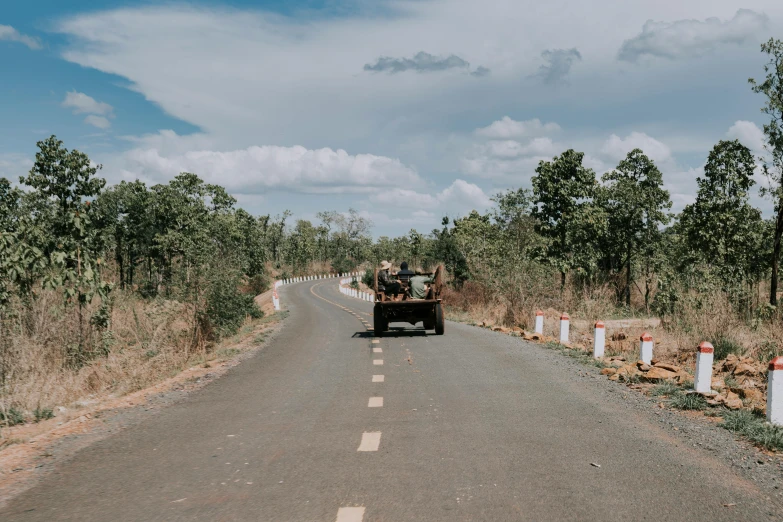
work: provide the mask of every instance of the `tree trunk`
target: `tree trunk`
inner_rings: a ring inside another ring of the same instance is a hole
[[[626,306],[630,308],[631,302],[631,294],[632,272],[631,263],[632,265],[631,252],[631,245],[630,242],[627,246],[626,274],[625,302]]]
[[[770,304],[773,306],[777,306],[778,273],[781,248],[781,237],[783,237],[783,196],[782,194],[778,201],[777,210],[777,216],[774,237],[773,251],[772,268],[770,291]]]
[[[125,282],[124,261],[124,256],[122,255],[122,251],[119,246],[116,251],[116,259],[118,266],[120,288],[125,289]]]
[[[134,271],[135,263],[135,258],[131,250],[129,248],[128,257],[128,286],[133,290]]]
[[[566,283],[566,273],[565,271],[561,271],[561,295],[564,290]]]

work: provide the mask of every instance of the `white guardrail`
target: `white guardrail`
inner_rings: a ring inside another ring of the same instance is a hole
[[[374,302],[374,294],[343,286],[344,285],[349,285],[353,280],[361,278],[365,273],[364,271],[347,273],[310,275],[278,280],[274,282],[272,298],[273,304],[276,311],[281,309],[278,288],[283,285],[293,284],[302,282],[335,278],[339,278],[339,288],[341,293],[347,296],[363,300],[369,302]]]

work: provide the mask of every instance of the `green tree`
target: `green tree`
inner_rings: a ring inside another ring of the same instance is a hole
[[[662,174],[652,161],[639,149],[634,149],[620,162],[615,170],[607,173],[602,177],[606,185],[601,198],[607,217],[609,243],[617,246],[624,255],[623,265],[626,271],[626,278],[623,293],[626,306],[631,305],[631,286],[634,282],[633,269],[635,261],[640,257],[647,259],[658,246],[660,237],[660,227],[670,222],[666,211],[672,207],[669,192],[663,189]],[[645,270],[648,281],[645,294],[646,306],[649,306],[649,285],[650,270]]]
[[[769,55],[769,60],[764,67],[766,75],[765,80],[759,83],[753,78],[749,79],[752,90],[765,96],[767,100],[761,111],[770,117],[770,121],[764,125],[764,133],[766,137],[766,148],[768,156],[762,158],[764,171],[770,181],[770,188],[766,191],[772,198],[775,203],[776,220],[774,229],[771,268],[770,301],[771,306],[777,306],[777,295],[779,279],[779,267],[783,234],[783,41],[772,38],[761,45],[761,52]]]
[[[582,165],[584,154],[570,149],[549,161],[541,161],[536,169],[537,175],[532,178],[534,204],[531,215],[537,220],[536,231],[544,237],[548,242],[542,253],[547,262],[557,268],[561,275],[561,289],[565,287],[567,273],[576,267],[585,272],[590,271],[595,261],[595,249],[596,239],[605,225],[603,213],[593,202],[598,186],[594,171]]]
[[[97,177],[97,173],[101,166],[92,164],[87,155],[76,150],[69,151],[54,135],[46,140],[38,142],[39,149],[33,167],[27,177],[22,177],[21,182],[34,189],[33,197],[41,203],[41,207],[50,206],[50,212],[46,217],[51,220],[48,224],[51,231],[50,244],[43,245],[57,271],[47,282],[48,286],[62,289],[67,302],[76,302],[78,313],[78,338],[75,350],[71,350],[70,355],[74,364],[80,367],[91,355],[87,349],[84,313],[85,306],[91,302],[95,295],[100,295],[104,303],[112,285],[101,279],[102,248],[105,244],[103,232],[94,222],[95,213],[89,199],[98,196],[105,183],[104,179]]]
[[[715,268],[725,290],[733,294],[745,290],[745,283],[753,280],[761,261],[759,257],[763,251],[759,242],[764,226],[760,211],[749,204],[749,190],[754,184],[753,176],[756,165],[751,151],[737,140],[731,141],[720,141],[711,151],[704,169],[704,176],[697,179],[699,188],[695,202],[684,209],[680,219],[693,258],[700,260]]]

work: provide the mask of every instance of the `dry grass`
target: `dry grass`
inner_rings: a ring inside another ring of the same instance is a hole
[[[11,322],[4,349],[6,374],[5,388],[0,396],[0,411],[13,409],[23,412],[29,421],[36,409],[54,409],[79,402],[88,402],[99,396],[119,396],[141,389],[168,378],[194,364],[215,357],[210,347],[193,348],[193,311],[188,305],[175,301],[160,299],[145,302],[130,294],[117,291],[114,295],[110,334],[102,336],[94,330],[87,342],[97,350],[108,349],[108,355],[95,357],[81,367],[74,367],[70,354],[78,333],[78,322],[75,310],[63,307],[60,295],[53,292],[44,292],[32,305],[26,315]]]
[[[467,282],[460,291],[449,288],[444,291],[443,298],[451,316],[459,316],[462,321],[478,324],[516,326],[532,331],[536,309],[544,310],[545,334],[556,338],[559,334],[559,320],[562,313],[568,313],[571,318],[571,342],[591,346],[594,321],[601,320],[607,322],[607,355],[626,355],[629,359],[638,356],[640,335],[648,331],[655,339],[655,356],[659,359],[683,364],[695,360],[696,348],[700,342],[707,340],[714,343],[722,339],[740,347],[741,354],[754,357],[763,362],[783,353],[783,331],[775,320],[750,322],[737,313],[724,294],[704,295],[691,295],[680,304],[680,311],[676,318],[659,321],[646,313],[643,295],[634,287],[631,309],[617,305],[615,292],[609,283],[590,288],[578,287],[570,282],[561,292],[558,273],[552,273],[520,278],[519,284],[508,284],[493,291],[487,283]]]

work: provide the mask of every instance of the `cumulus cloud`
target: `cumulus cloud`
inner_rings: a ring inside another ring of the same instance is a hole
[[[390,74],[412,71],[419,73],[447,71],[445,70],[456,69],[469,70],[471,64],[462,58],[453,54],[446,57],[436,56],[426,52],[420,51],[412,58],[395,58],[384,56],[379,57],[374,64],[364,64],[364,70],[371,72],[386,72]],[[479,77],[488,75],[490,71],[488,68],[481,66],[469,74]]]
[[[727,138],[739,140],[744,145],[753,151],[758,153],[764,151],[765,140],[765,136],[762,130],[754,122],[739,120],[734,123],[727,133]]]
[[[43,48],[40,42],[37,38],[22,34],[11,26],[0,24],[0,40],[12,41],[21,43],[33,50],[39,50]]]
[[[507,116],[505,116],[499,120],[495,121],[487,127],[480,128],[475,131],[476,135],[492,139],[512,139],[539,136],[556,132],[560,130],[560,126],[554,122],[542,123],[538,118],[524,121],[516,121]]]
[[[641,56],[653,56],[670,59],[679,59],[702,54],[713,50],[722,45],[730,44],[739,45],[755,40],[768,24],[769,18],[764,14],[745,9],[739,9],[733,18],[724,22],[717,18],[708,18],[703,21],[689,19],[670,22],[657,22],[649,19],[644,25],[641,33],[623,43],[618,54],[618,60],[636,62]]]
[[[500,180],[517,184],[526,182],[533,174],[539,162],[550,159],[568,147],[556,143],[547,135],[557,133],[562,129],[554,122],[542,123],[538,118],[519,122],[505,116],[486,127],[476,129],[472,134],[480,139],[465,149],[464,155],[459,160],[460,170],[467,175]]]
[[[570,49],[554,49],[546,50],[541,53],[541,56],[547,64],[541,65],[537,74],[546,84],[555,84],[563,82],[570,71],[575,62],[582,60],[582,56],[576,48]]]
[[[448,187],[436,194],[431,194],[405,189],[397,188],[382,191],[372,195],[370,199],[377,204],[410,208],[429,209],[442,209],[446,208],[463,212],[474,210],[483,210],[490,207],[492,203],[490,199],[481,188],[474,184],[465,181],[461,179],[457,179]]]
[[[112,115],[114,109],[111,105],[97,101],[93,98],[81,92],[72,91],[67,93],[64,100],[61,105],[66,108],[72,108],[74,114],[79,114],[84,113],[108,116]]]
[[[192,150],[184,152],[165,152],[155,148],[139,147],[126,152],[118,169],[121,177],[134,179],[138,177],[154,182],[166,181],[182,172],[193,172],[209,182],[223,185],[232,192],[243,194],[256,194],[274,190],[309,193],[360,193],[373,192],[380,187],[421,186],[422,180],[414,169],[403,164],[397,159],[369,154],[350,155],[344,150],[325,148],[312,150],[301,146],[286,147],[274,146],[254,146],[243,149],[225,151],[207,150]]]
[[[644,133],[634,131],[623,139],[615,134],[613,134],[606,140],[601,149],[601,153],[610,159],[615,161],[619,161],[625,158],[629,152],[637,148],[642,150],[650,159],[656,162],[665,162],[672,158],[671,151],[668,146]]]

